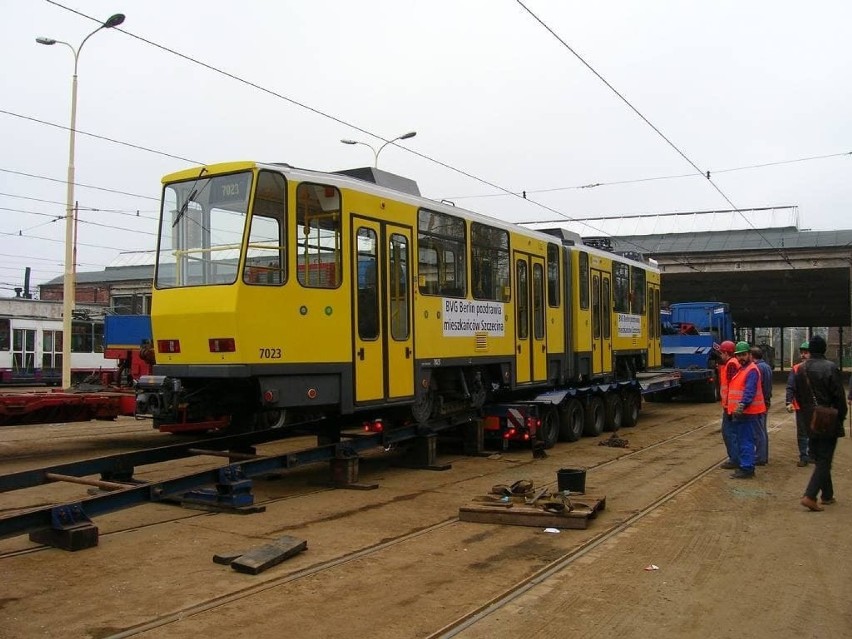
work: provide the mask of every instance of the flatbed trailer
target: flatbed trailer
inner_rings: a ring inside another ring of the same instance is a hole
[[[656,369],[640,373],[633,380],[597,382],[574,388],[553,389],[523,401],[497,402],[484,406],[484,433],[486,441],[497,442],[505,449],[512,442],[530,443],[534,447],[550,448],[558,441],[576,442],[582,436],[598,436],[605,430],[615,431],[622,427],[632,427],[637,423],[643,397],[655,393],[673,392],[680,386],[681,372],[675,369]]]
[[[136,396],[128,392],[81,392],[54,390],[49,392],[34,392],[4,393],[0,394],[0,426],[81,421],[95,420],[112,420],[121,415],[132,414]]]

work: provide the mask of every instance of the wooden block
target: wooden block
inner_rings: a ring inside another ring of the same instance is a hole
[[[271,543],[254,548],[230,562],[231,567],[239,572],[251,574],[258,574],[307,549],[307,541],[289,536],[284,536]]]
[[[569,512],[550,512],[531,506],[516,504],[511,510],[492,505],[474,504],[459,509],[459,520],[477,523],[486,523],[540,527],[549,527],[565,529],[585,529],[588,525],[588,521],[596,516],[597,511],[605,509],[605,498],[584,497],[583,499],[570,500],[574,509]]]

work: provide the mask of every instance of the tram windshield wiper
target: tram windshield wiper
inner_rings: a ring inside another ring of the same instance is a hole
[[[188,208],[190,203],[194,202],[196,197],[199,195],[197,187],[198,182],[200,179],[207,171],[206,167],[202,167],[197,177],[196,178],[189,195],[179,209],[172,226],[173,229],[181,220]]]

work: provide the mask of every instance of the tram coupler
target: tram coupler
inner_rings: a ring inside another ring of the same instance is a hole
[[[70,551],[75,551],[90,548],[98,545],[99,537],[99,531],[82,509],[82,505],[78,503],[58,506],[51,510],[51,527],[32,531],[29,535],[30,541]]]
[[[370,490],[378,488],[378,484],[374,483],[370,484],[359,482],[359,457],[356,451],[347,446],[338,445],[334,457],[330,459],[331,483],[332,487],[339,488],[357,490]]]
[[[437,443],[438,437],[436,433],[423,436],[418,436],[412,439],[406,452],[402,458],[396,465],[407,468],[441,471],[452,469],[452,464],[437,464]]]
[[[246,477],[241,466],[237,465],[231,465],[218,469],[217,482],[214,487],[208,487],[192,490],[185,493],[179,498],[182,506],[218,512],[228,512],[242,514],[261,512],[266,511],[264,506],[254,507],[254,497],[251,491],[253,483],[251,479]]]

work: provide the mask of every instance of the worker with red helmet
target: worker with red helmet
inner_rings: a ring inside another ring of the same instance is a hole
[[[741,341],[736,344],[735,355],[741,367],[728,382],[728,411],[731,415],[732,423],[736,429],[739,468],[730,477],[737,479],[747,479],[755,477],[755,432],[758,427],[760,415],[766,412],[759,368],[752,359],[749,342]]]
[[[739,361],[734,357],[735,345],[731,340],[725,340],[719,346],[719,357],[718,374],[721,404],[723,409],[721,428],[723,440],[729,458],[720,466],[725,469],[739,469],[738,447],[736,437],[736,429],[732,423],[728,407],[728,395],[729,381],[739,368]]]

